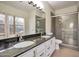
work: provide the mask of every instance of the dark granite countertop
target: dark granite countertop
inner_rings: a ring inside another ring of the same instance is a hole
[[[31,38],[29,38],[34,40],[32,40],[31,41],[35,40],[34,41],[36,42],[34,44],[28,47],[22,48],[14,48],[8,49],[2,52],[0,52],[0,57],[16,57],[25,52],[41,44],[50,39],[51,37],[48,39],[41,39],[41,37],[37,37],[39,38],[33,38],[35,39]],[[28,40],[24,40],[26,41],[30,40],[28,38]]]

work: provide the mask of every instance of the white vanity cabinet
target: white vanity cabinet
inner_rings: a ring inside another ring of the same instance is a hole
[[[18,56],[19,57],[35,57],[35,48],[32,49]]]
[[[19,57],[47,57],[51,56],[55,49],[55,38],[54,37],[45,42],[39,45],[28,51],[18,56]]]

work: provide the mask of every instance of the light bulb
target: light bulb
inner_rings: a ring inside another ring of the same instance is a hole
[[[73,28],[73,23],[70,23],[69,26],[71,28]]]

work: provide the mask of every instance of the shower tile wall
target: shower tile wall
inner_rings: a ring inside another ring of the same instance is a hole
[[[51,31],[55,37],[56,34],[55,33],[55,18],[50,18],[52,19],[51,24]]]
[[[63,15],[61,16],[56,18],[56,38],[60,39],[64,42],[63,43],[75,46],[79,45],[78,44],[78,37],[77,36],[78,32],[77,34],[78,24],[78,14],[76,13],[74,14]]]
[[[62,18],[58,17],[57,16],[55,23],[55,29],[56,27],[55,34],[56,38],[61,40],[62,38],[62,24],[60,20],[58,20]]]

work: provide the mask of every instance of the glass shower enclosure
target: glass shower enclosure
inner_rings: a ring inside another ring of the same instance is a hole
[[[56,28],[55,34],[56,38],[62,40],[64,45],[66,45],[71,47],[75,47],[79,46],[78,39],[78,30],[79,32],[78,27],[78,13],[71,13],[73,14],[68,14],[57,16],[55,19],[55,30]]]

